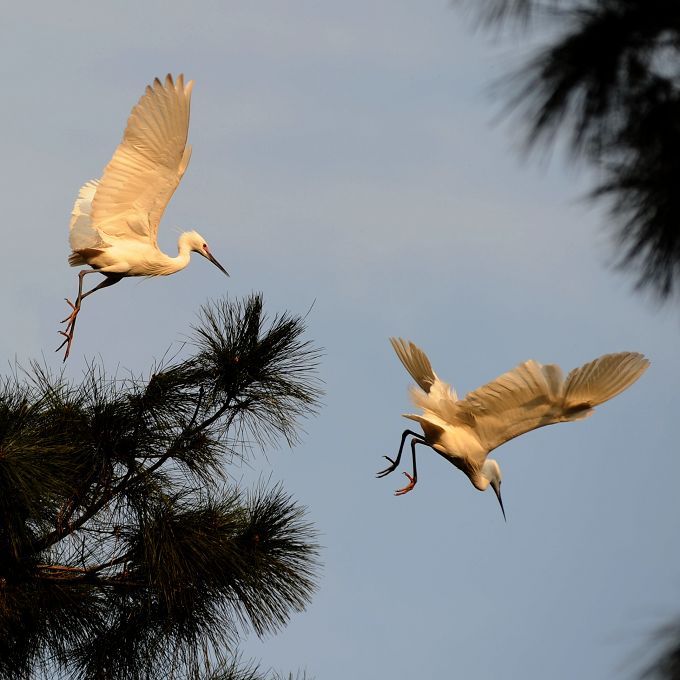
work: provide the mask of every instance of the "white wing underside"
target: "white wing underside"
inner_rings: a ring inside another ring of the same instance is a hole
[[[105,169],[101,180],[88,182],[81,189],[73,210],[70,226],[70,242],[73,250],[96,247],[105,247],[119,239],[137,239],[156,247],[158,225],[165,209],[189,163],[192,148],[187,143],[192,80],[185,87],[182,74],[175,83],[169,74],[163,84],[156,79],[132,110],[121,142]]]
[[[426,427],[425,419],[432,427],[441,429],[460,428],[477,439],[484,453],[481,462],[488,452],[513,438],[539,427],[555,423],[585,418],[592,413],[592,408],[616,396],[635,382],[649,366],[649,361],[640,353],[626,352],[605,355],[571,371],[565,379],[558,365],[543,365],[531,359],[458,400],[453,391],[446,392],[447,385],[437,379],[425,354],[412,343],[392,340],[395,351],[408,371],[424,391],[411,388],[412,402],[424,410],[423,416],[405,415]]]
[[[423,351],[412,342],[408,342],[400,338],[390,338],[391,343],[398,357],[411,376],[423,391],[430,394],[432,398],[437,400],[442,399],[456,402],[458,398],[454,388],[439,379],[433,370],[430,361]]]
[[[81,187],[73,208],[69,228],[69,240],[72,250],[95,249],[105,247],[109,245],[102,241],[101,237],[98,231],[92,227],[91,215],[92,203],[96,191],[99,184],[99,180],[91,180]]]

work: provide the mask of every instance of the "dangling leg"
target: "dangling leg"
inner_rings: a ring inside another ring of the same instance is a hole
[[[385,458],[392,464],[389,467],[377,473],[376,477],[380,478],[385,476],[393,471],[398,467],[406,438],[410,435],[417,439],[419,441],[425,443],[425,439],[423,435],[417,433],[410,430],[405,430],[402,434],[401,441],[397,457],[394,460],[387,456],[382,456]]]
[[[93,269],[89,270],[81,270],[79,273],[79,289],[75,305],[66,297],[66,301],[72,309],[71,315],[62,321],[62,323],[67,323],[66,329],[58,332],[66,338],[55,351],[59,351],[66,344],[66,349],[63,361],[65,361],[69,355],[74,332],[76,319],[83,299],[99,289],[113,285],[121,280],[122,276],[118,275],[103,274],[106,278],[95,287],[86,293],[82,293],[84,275],[91,273],[103,273],[96,270]]]
[[[417,439],[413,438],[411,442],[413,469],[413,477],[406,472],[403,474],[409,479],[409,483],[407,486],[395,491],[395,496],[403,495],[412,490],[417,482],[416,454],[415,449],[416,444],[427,444],[423,439]]]
[[[83,296],[82,291],[83,283],[83,279],[86,274],[93,273],[98,273],[97,270],[91,269],[93,270],[81,270],[78,275],[79,281],[79,288],[75,306],[68,298],[65,298],[67,304],[72,308],[72,314],[61,322],[62,323],[70,322],[69,323],[64,332],[60,331],[61,333],[68,332],[78,313]]]

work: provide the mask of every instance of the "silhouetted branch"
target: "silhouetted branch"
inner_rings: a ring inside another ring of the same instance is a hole
[[[557,37],[539,50],[522,69],[502,81],[508,103],[507,112],[513,112],[525,129],[527,148],[550,148],[559,136],[565,138],[574,157],[584,158],[594,164],[602,178],[591,197],[607,199],[616,227],[616,239],[622,251],[619,264],[637,269],[639,286],[652,288],[662,299],[671,295],[680,279],[680,203],[676,189],[680,180],[680,67],[680,4],[667,0],[568,0],[539,3],[528,0],[484,0],[477,11],[490,23],[500,23],[512,16],[526,18],[540,9],[551,29],[557,29]]]
[[[282,314],[268,323],[257,294],[241,302],[221,302],[204,309],[196,334],[196,354],[169,366],[158,366],[149,380],[108,378],[102,369],[90,365],[81,384],[73,385],[34,365],[23,383],[15,376],[0,383],[0,679],[26,677],[49,661],[75,678],[139,678],[198,677],[209,655],[232,651],[241,630],[252,629],[260,635],[280,629],[293,612],[304,609],[314,589],[318,550],[313,529],[304,519],[304,513],[282,489],[260,486],[250,495],[226,485],[223,467],[243,433],[250,433],[258,443],[295,442],[299,419],[314,411],[320,394],[315,373],[319,352],[300,339],[305,327],[300,318]]]
[[[680,680],[680,621],[676,623],[666,626],[659,630],[656,637],[658,645],[660,649],[656,658],[644,670],[640,675],[641,680]]]

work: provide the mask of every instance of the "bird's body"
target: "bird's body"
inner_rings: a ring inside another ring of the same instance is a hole
[[[188,266],[191,251],[197,252],[211,261],[226,274],[224,269],[211,254],[204,239],[195,231],[184,232],[179,237],[177,257],[168,256],[158,248],[157,231],[162,214],[188,166],[192,149],[187,143],[192,82],[184,84],[183,75],[178,76],[176,83],[169,74],[163,83],[156,79],[132,110],[121,142],[99,180],[92,180],[83,185],[75,202],[70,223],[71,266],[88,265],[93,268],[79,273],[79,292],[69,317],[62,345],[67,344],[64,360],[68,356],[73,336],[75,322],[82,300],[94,291],[118,282],[125,276],[162,276],[175,273]],[[83,276],[94,271],[107,277],[99,285],[86,293],[82,292]]]
[[[101,232],[95,227],[92,217],[92,203],[100,181],[94,180],[85,184],[81,189],[73,210],[70,229],[70,243],[73,251],[69,258],[69,265],[74,266],[88,265],[98,272],[104,274],[114,274],[126,277],[135,276],[161,276],[176,273],[188,265],[192,248],[191,239],[204,242],[201,236],[194,231],[181,233],[178,244],[178,256],[174,257],[168,256],[160,250],[155,239],[147,238],[143,233],[138,237],[132,237],[138,232],[126,230],[120,235]]]
[[[570,372],[565,379],[560,368],[552,364],[544,365],[532,360],[523,363],[489,383],[459,399],[451,387],[436,376],[425,353],[414,344],[395,338],[390,340],[399,358],[418,386],[411,389],[411,399],[423,410],[422,414],[403,414],[421,425],[423,435],[407,432],[416,436],[412,442],[414,473],[410,484],[397,493],[409,492],[415,484],[415,443],[427,444],[464,472],[477,489],[484,490],[491,484],[500,500],[500,469],[496,461],[486,458],[491,451],[513,438],[537,428],[561,422],[580,420],[589,416],[595,406],[612,398],[632,385],[648,367],[649,361],[639,353],[627,352],[605,355]],[[380,476],[396,469],[407,434],[403,434],[398,457]]]

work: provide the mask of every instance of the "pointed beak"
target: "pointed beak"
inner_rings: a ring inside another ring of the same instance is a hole
[[[206,258],[222,271],[226,276],[229,276],[229,274],[224,268],[210,252],[206,249],[206,255],[205,253]]]
[[[492,487],[496,495],[500,505],[503,515],[505,521],[507,522],[506,514],[505,513],[502,499],[500,489],[500,483],[497,488],[495,484]]]

